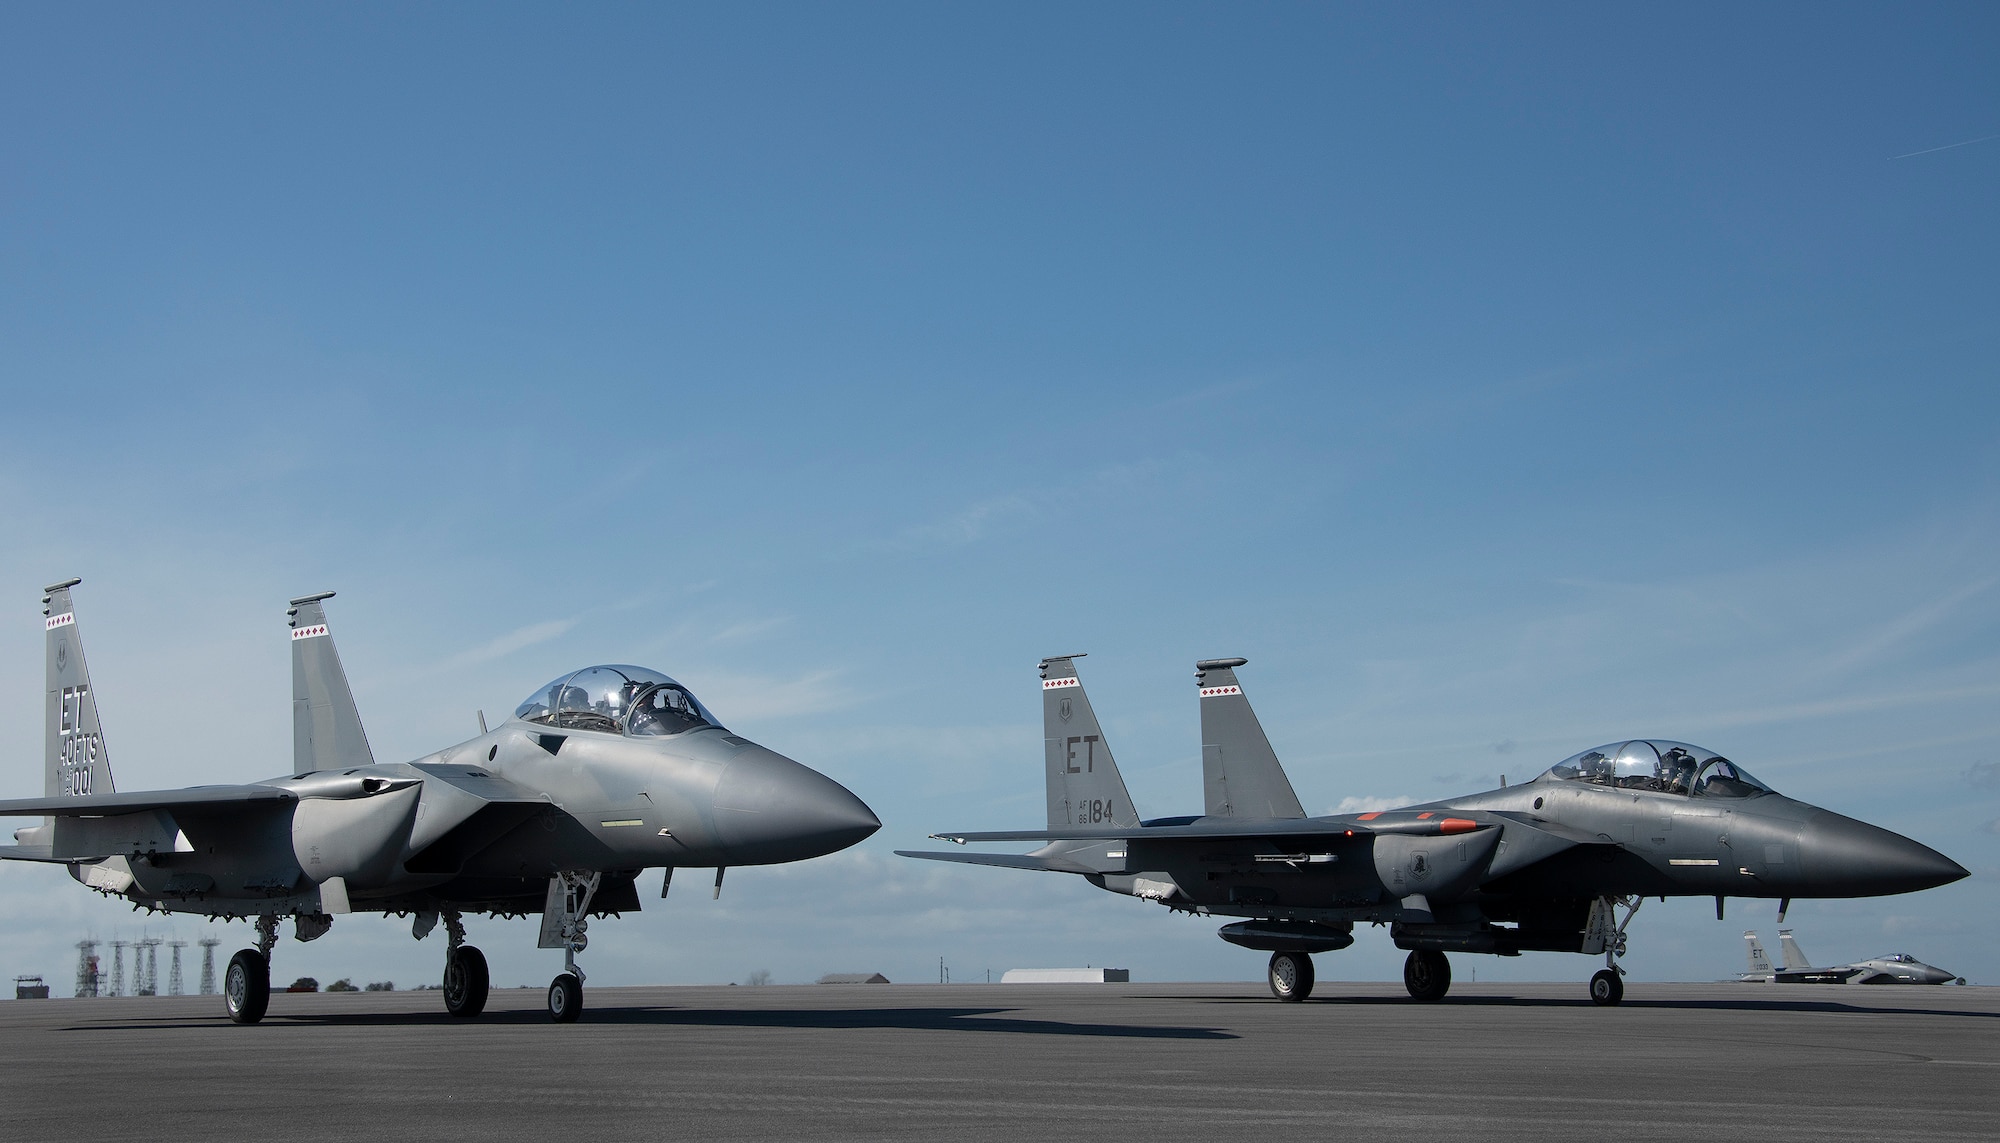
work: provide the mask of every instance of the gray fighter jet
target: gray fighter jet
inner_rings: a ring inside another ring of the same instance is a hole
[[[1684,743],[1637,739],[1579,752],[1528,783],[1398,810],[1307,818],[1234,673],[1242,658],[1198,662],[1205,803],[1204,814],[1141,821],[1077,675],[1071,654],[1042,661],[1048,824],[1044,830],[931,835],[954,843],[1040,841],[1048,843],[1028,855],[897,851],[907,857],[1079,874],[1098,887],[1189,913],[1244,918],[1219,930],[1224,941],[1270,953],[1269,985],[1279,1000],[1302,1001],[1314,986],[1312,954],[1348,947],[1356,922],[1388,924],[1397,947],[1410,951],[1403,972],[1408,993],[1420,1002],[1442,999],[1450,985],[1449,952],[1513,955],[1534,949],[1603,955],[1607,966],[1592,977],[1589,995],[1601,1006],[1620,1002],[1627,927],[1646,896],[1713,895],[1719,919],[1726,896],[1781,899],[1780,916],[1791,898],[1867,896],[1915,891],[1964,878],[1967,870],[1914,840],[1780,795],[1726,758]]]
[[[227,1013],[238,1024],[261,1020],[268,1004],[270,960],[280,918],[291,917],[301,942],[324,936],[336,916],[356,911],[412,915],[418,940],[442,921],[448,935],[442,999],[452,1016],[478,1016],[489,993],[487,961],[466,939],[465,915],[541,916],[540,947],[563,950],[564,968],[547,991],[553,1020],[571,1022],[581,1013],[584,973],[575,965],[591,919],[640,909],[636,880],[643,869],[665,867],[661,895],[678,867],[714,868],[718,896],[726,867],[798,861],[838,851],[876,832],[880,822],[864,803],[833,780],[731,732],[683,686],[660,672],[624,665],[593,666],[561,675],[523,702],[512,718],[480,735],[408,763],[378,764],[369,746],[321,606],[330,592],[291,601],[294,773],[252,784],[116,793],[71,599],[71,580],[46,588],[47,679],[45,797],[0,802],[0,816],[46,816],[43,824],[19,830],[0,858],[61,863],[85,886],[150,909],[253,922],[258,940],[229,961],[224,988]]]
[[[1921,985],[1966,984],[1965,979],[1945,970],[1921,962],[1909,954],[1892,954],[1853,963],[1820,968],[1813,967],[1796,942],[1790,929],[1779,929],[1783,965],[1782,969],[1774,969],[1755,931],[1745,931],[1749,971],[1738,978],[1742,982],[1771,983],[1862,984],[1917,984]]]

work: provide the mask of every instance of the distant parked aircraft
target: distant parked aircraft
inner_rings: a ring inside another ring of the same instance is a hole
[[[1887,955],[1858,962],[1821,968],[1812,967],[1793,937],[1791,929],[1779,929],[1783,968],[1774,970],[1755,930],[1744,932],[1750,970],[1739,978],[1742,982],[1845,984],[1966,984],[1965,980],[1948,971],[1922,963],[1908,954]]]

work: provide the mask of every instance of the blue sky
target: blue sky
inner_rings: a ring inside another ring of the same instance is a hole
[[[1995,450],[2000,18],[1988,5],[1683,7],[593,6],[8,7],[0,22],[0,578],[0,732],[14,743],[18,792],[39,792],[40,586],[72,574],[121,789],[265,777],[290,765],[284,600],[322,589],[378,758],[405,759],[451,743],[569,666],[637,660],[684,679],[734,728],[843,780],[886,822],[858,851],[794,868],[734,871],[720,903],[690,891],[598,934],[593,982],[704,981],[881,969],[896,980],[1028,965],[1128,963],[1140,979],[1256,979],[1262,963],[1182,918],[1060,878],[917,865],[888,855],[936,830],[1039,824],[1038,657],[1084,650],[1083,673],[1144,813],[1199,808],[1194,659],[1231,654],[1308,808],[1469,792],[1604,741],[1655,734],[1722,750],[1784,792],[1918,836],[1976,871],[1968,882],[1910,897],[1795,905],[1800,942],[1828,961],[1906,950],[1982,981],[2000,981],[2000,450]],[[46,870],[0,867],[4,969],[68,979],[74,939],[134,932],[144,922]],[[1706,900],[1649,906],[1626,962],[1638,979],[1711,979],[1739,970],[1742,929],[1772,926],[1769,906],[1738,902],[1720,925]],[[423,981],[442,955],[386,922],[350,917],[326,941],[280,947],[277,970]],[[482,923],[498,981],[539,984],[554,969],[522,924]],[[1391,979],[1401,961],[1383,934],[1365,934],[1321,978]],[[1483,979],[1584,977],[1583,958],[1468,959]]]

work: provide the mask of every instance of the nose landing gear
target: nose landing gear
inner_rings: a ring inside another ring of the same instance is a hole
[[[576,966],[575,955],[587,949],[587,919],[590,903],[603,874],[563,871],[552,878],[546,899],[540,947],[559,947],[564,950],[565,970],[554,978],[548,990],[548,1008],[551,1019],[557,1022],[575,1022],[582,1013],[582,985],[586,975]]]
[[[1600,897],[1593,902],[1581,952],[1588,954],[1604,952],[1606,967],[1593,975],[1588,989],[1592,1002],[1600,1006],[1615,1006],[1622,1001],[1624,991],[1622,981],[1624,970],[1615,961],[1626,953],[1626,930],[1642,904],[1643,897]],[[1622,922],[1617,920],[1615,909],[1624,905],[1626,912]]]

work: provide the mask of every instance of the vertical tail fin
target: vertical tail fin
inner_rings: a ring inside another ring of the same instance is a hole
[[[1768,976],[1772,975],[1774,970],[1756,932],[1747,930],[1744,934],[1747,944],[1749,974]]]
[[[325,592],[292,600],[290,612],[293,690],[295,774],[373,765],[374,759],[320,603],[336,593]]]
[[[1804,954],[1792,936],[1792,931],[1788,929],[1779,929],[1779,936],[1783,965],[1786,971],[1801,970],[1812,967],[1810,961]]]
[[[1043,659],[1040,665],[1043,692],[1048,822],[1050,829],[1102,825],[1134,829],[1141,823],[1072,662],[1082,654]]]
[[[1247,662],[1243,657],[1198,661],[1196,678],[1200,689],[1205,811],[1209,816],[1269,819],[1304,818],[1304,811],[1233,671]]]
[[[72,579],[45,588],[44,610],[46,639],[45,796],[56,797],[114,793],[114,783],[69,591],[82,580]]]

